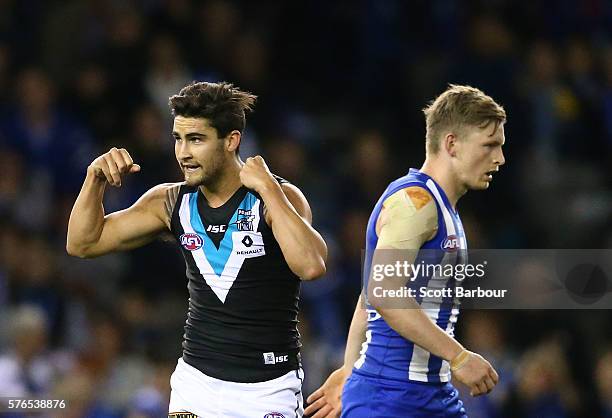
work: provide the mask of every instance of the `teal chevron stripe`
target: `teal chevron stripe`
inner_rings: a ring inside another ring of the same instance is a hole
[[[226,231],[218,249],[207,234],[206,230],[198,211],[197,202],[198,192],[190,193],[189,201],[191,218],[190,220],[192,227],[196,233],[202,237],[204,242],[203,248],[204,254],[217,276],[221,276],[233,249],[232,233],[237,230],[237,224],[238,210],[235,211],[230,220]],[[237,208],[245,210],[251,210],[256,201],[255,196],[248,192]]]

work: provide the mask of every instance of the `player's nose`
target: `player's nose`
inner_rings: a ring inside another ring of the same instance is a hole
[[[498,155],[496,155],[495,160],[496,165],[501,166],[505,164],[505,157],[503,152],[500,148]]]
[[[175,148],[176,155],[178,160],[182,161],[187,160],[192,156],[190,151],[190,147],[189,146],[188,141],[181,141],[176,143],[176,150]]]

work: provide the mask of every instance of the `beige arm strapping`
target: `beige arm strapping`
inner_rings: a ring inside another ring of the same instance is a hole
[[[429,193],[422,188],[413,186],[398,191],[387,198],[383,204],[383,210],[381,214],[379,237],[377,248],[408,249],[418,250],[423,243],[432,238],[437,230],[437,210],[435,202]]]

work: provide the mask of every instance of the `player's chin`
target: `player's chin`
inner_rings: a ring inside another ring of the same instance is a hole
[[[197,176],[193,175],[185,174],[184,179],[186,185],[191,186],[198,186],[202,184],[202,180],[201,176]]]
[[[488,180],[480,180],[482,181],[475,182],[471,185],[470,189],[475,190],[484,190],[488,189],[490,185],[490,181]]]

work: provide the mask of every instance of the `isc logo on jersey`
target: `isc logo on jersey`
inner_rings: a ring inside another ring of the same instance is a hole
[[[284,418],[286,417],[282,414],[278,412],[271,412],[267,414],[262,418]]]
[[[203,244],[203,239],[198,234],[192,233],[185,233],[180,236],[180,242],[183,247],[187,250],[191,251],[195,251],[201,248]]]
[[[458,250],[460,246],[459,239],[456,235],[449,235],[451,236],[447,236],[445,240],[441,243],[441,248],[445,251],[450,252],[454,252]]]
[[[208,225],[206,229],[207,232],[216,233],[222,233],[226,232],[227,226],[228,225]]]

